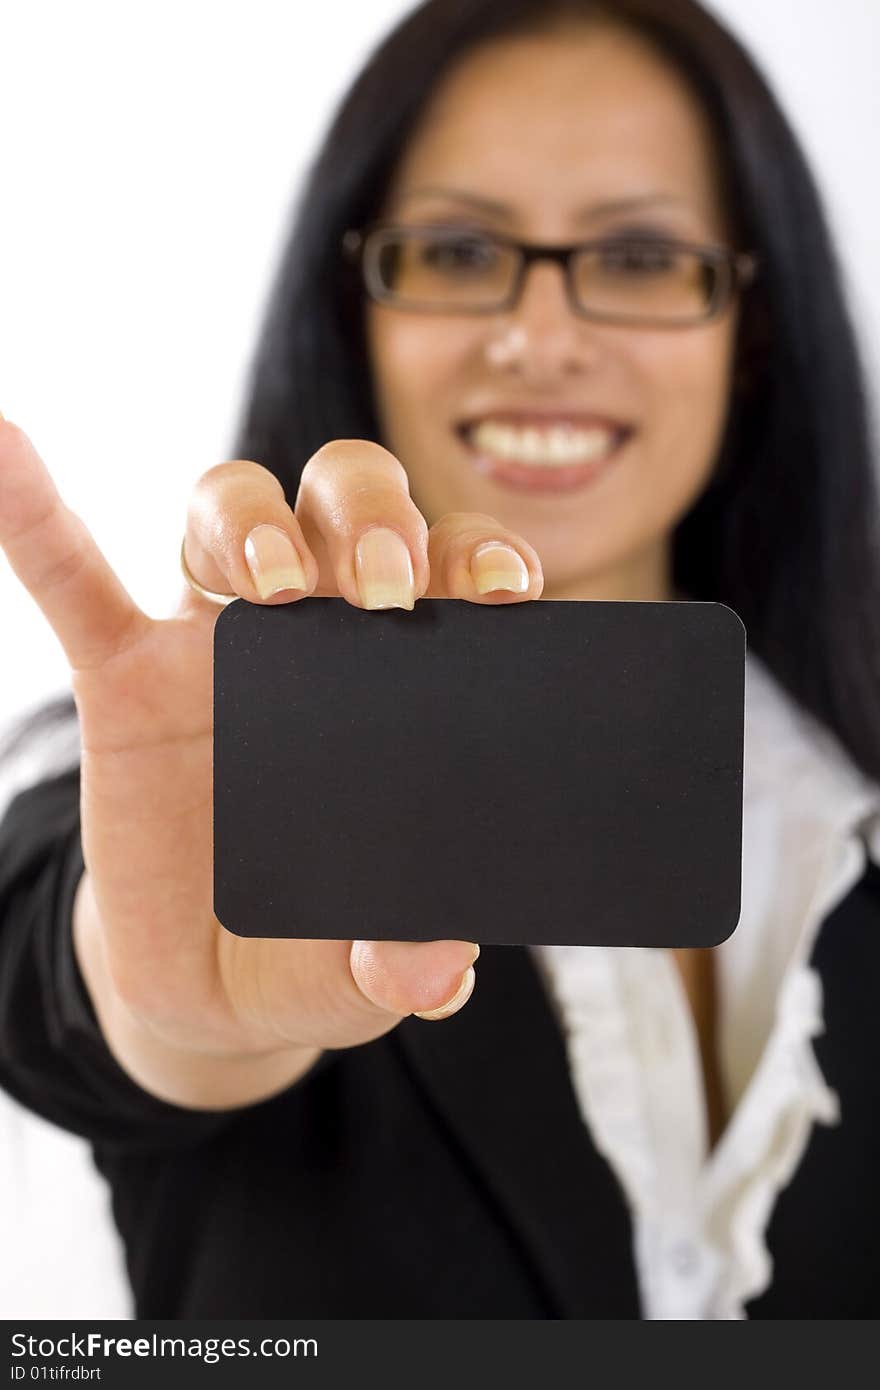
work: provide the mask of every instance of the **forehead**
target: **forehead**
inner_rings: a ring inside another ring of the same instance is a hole
[[[517,209],[540,208],[545,221],[564,220],[589,201],[661,192],[681,197],[715,230],[721,231],[720,193],[711,132],[704,113],[682,77],[643,38],[616,27],[581,24],[544,33],[498,39],[470,52],[439,82],[403,154],[390,191],[391,203],[419,186],[444,184],[488,196]]]

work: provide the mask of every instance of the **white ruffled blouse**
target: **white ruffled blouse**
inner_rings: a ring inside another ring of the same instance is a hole
[[[709,1151],[699,1043],[683,984],[671,953],[641,948],[538,946],[531,948],[564,1033],[578,1106],[596,1144],[617,1174],[631,1211],[643,1317],[651,1319],[735,1319],[745,1317],[744,1304],[770,1286],[773,1268],[764,1237],[778,1192],[789,1182],[803,1156],[813,1123],[834,1124],[840,1120],[838,1096],[826,1085],[810,1041],[823,1029],[821,981],[809,961],[821,922],[864,874],[867,855],[880,864],[880,787],[863,776],[830,733],[799,709],[751,652],[746,663],[742,912],[735,933],[715,949],[720,1068],[732,1115],[714,1150]]]

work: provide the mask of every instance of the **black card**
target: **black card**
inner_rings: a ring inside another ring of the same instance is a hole
[[[222,925],[241,936],[698,947],[718,944],[732,933],[740,915],[745,656],[746,632],[732,608],[709,602],[542,601],[488,607],[459,600],[420,599],[413,610],[364,611],[341,599],[311,598],[293,604],[265,607],[234,601],[217,618],[214,640],[214,910]]]

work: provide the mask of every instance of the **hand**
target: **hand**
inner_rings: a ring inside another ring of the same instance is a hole
[[[48,619],[69,660],[82,737],[81,828],[86,871],[77,894],[74,926],[77,955],[109,1045],[120,1062],[145,1089],[177,1103],[220,1108],[261,1099],[301,1076],[323,1049],[353,1046],[383,1035],[406,1016],[463,1004],[472,989],[476,944],[452,940],[431,943],[244,939],[225,931],[212,911],[212,633],[219,609],[185,584],[173,618],[154,622],[134,603],[80,519],[65,506],[30,441],[16,426],[0,420],[0,540],[12,567]],[[255,462],[233,461],[214,467],[198,479],[188,509],[184,551],[190,571],[202,586],[256,603],[298,602],[311,596],[340,596],[357,607],[411,606],[422,595],[494,604],[538,599],[544,580],[535,550],[488,515],[449,513],[430,528],[410,498],[406,471],[390,453],[368,441],[335,441],[318,450],[305,467],[293,510],[275,476]],[[472,556],[489,541],[509,548],[505,559],[521,569],[523,587],[478,591],[473,573],[497,574],[505,552],[486,550],[471,570]]]

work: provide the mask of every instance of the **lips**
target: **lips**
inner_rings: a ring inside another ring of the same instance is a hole
[[[477,471],[493,480],[521,490],[536,492],[570,491],[583,486],[603,471],[634,431],[631,427],[610,418],[582,412],[552,412],[493,411],[460,423],[456,431]]]

